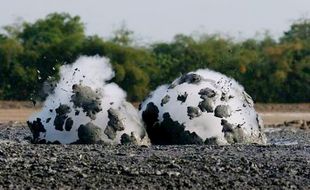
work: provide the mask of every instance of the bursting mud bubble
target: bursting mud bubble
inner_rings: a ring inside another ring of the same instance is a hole
[[[146,125],[146,129],[153,144],[221,144],[252,143],[265,144],[266,140],[263,131],[263,125],[261,119],[255,110],[253,101],[249,95],[244,91],[243,87],[234,80],[222,74],[206,69],[186,74],[177,79],[171,84],[158,87],[140,106],[140,114]]]
[[[27,123],[33,135],[32,142],[37,143],[86,144],[100,143],[115,144],[149,144],[148,137],[136,109],[129,103],[125,101],[126,96],[125,92],[114,83],[105,83],[115,76],[108,59],[96,56],[92,57],[84,57],[79,58],[76,62],[70,65],[65,65],[60,68],[60,80],[52,91],[50,91],[48,96],[41,111],[33,115]]]

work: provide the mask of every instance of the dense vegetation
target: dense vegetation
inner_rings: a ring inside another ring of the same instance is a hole
[[[114,81],[127,91],[129,100],[134,101],[140,101],[151,90],[164,83],[170,82],[181,74],[201,68],[209,68],[221,72],[234,78],[245,86],[246,91],[257,101],[262,102],[309,102],[310,98],[310,20],[304,19],[293,23],[288,31],[278,40],[273,39],[267,35],[262,40],[250,39],[240,42],[214,35],[203,35],[196,37],[181,35],[176,35],[173,41],[168,43],[155,43],[147,47],[141,47],[133,45],[132,32],[123,28],[117,31],[112,39],[103,39],[97,36],[85,36],[84,25],[78,16],[73,17],[67,14],[60,14],[54,13],[33,23],[26,22],[19,26],[15,25],[4,27],[5,31],[0,37],[0,99],[10,99],[25,100],[37,95],[45,80],[56,80],[59,66],[72,63],[81,55],[100,55],[109,57],[116,72]]]

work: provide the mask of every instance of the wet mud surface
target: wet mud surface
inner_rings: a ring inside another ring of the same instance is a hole
[[[13,123],[0,124],[0,189],[41,188],[60,189],[157,189],[248,189],[257,188],[264,189],[268,188],[277,189],[310,189],[310,129],[286,126],[274,128],[269,128],[265,130],[269,145],[264,146],[260,145],[240,145],[218,146],[197,145],[169,146],[121,146],[99,145],[35,145],[30,143],[31,132],[25,124]]]

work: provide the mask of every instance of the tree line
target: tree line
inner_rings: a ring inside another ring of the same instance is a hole
[[[122,28],[115,32],[114,37],[108,39],[104,39],[96,35],[89,36],[85,34],[85,27],[80,17],[62,13],[54,13],[33,23],[24,22],[20,25],[12,25],[4,27],[4,32],[0,33],[0,99],[7,100],[26,100],[31,98],[38,97],[44,81],[58,80],[58,72],[61,65],[73,63],[80,55],[97,55],[109,57],[116,74],[113,80],[127,92],[129,101],[141,101],[148,93],[159,85],[170,82],[182,74],[202,68],[209,68],[234,78],[244,86],[246,91],[258,102],[309,102],[310,98],[310,19],[302,19],[294,22],[286,32],[277,40],[267,35],[262,40],[252,39],[238,41],[218,35],[201,35],[197,37],[179,34],[170,42],[156,42],[146,47],[135,45],[132,36],[132,32],[126,28]]]

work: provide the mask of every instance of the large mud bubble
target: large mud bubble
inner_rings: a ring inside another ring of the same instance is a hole
[[[262,121],[254,108],[254,104],[252,98],[245,92],[243,87],[234,80],[222,74],[206,69],[186,74],[177,79],[169,85],[164,85],[159,87],[149,95],[149,96],[140,106],[140,114],[145,124],[151,143],[156,144],[224,144],[249,143],[266,144],[266,139],[263,130],[263,125]]]
[[[70,65],[65,65],[60,68],[60,80],[50,92],[41,111],[33,115],[27,123],[33,135],[32,141],[35,143],[75,144],[91,144],[95,143],[118,144],[150,144],[144,127],[136,109],[129,103],[125,101],[126,96],[125,92],[114,83],[105,83],[114,77],[114,73],[109,62],[106,58],[96,56],[94,57],[81,57],[74,63]]]

